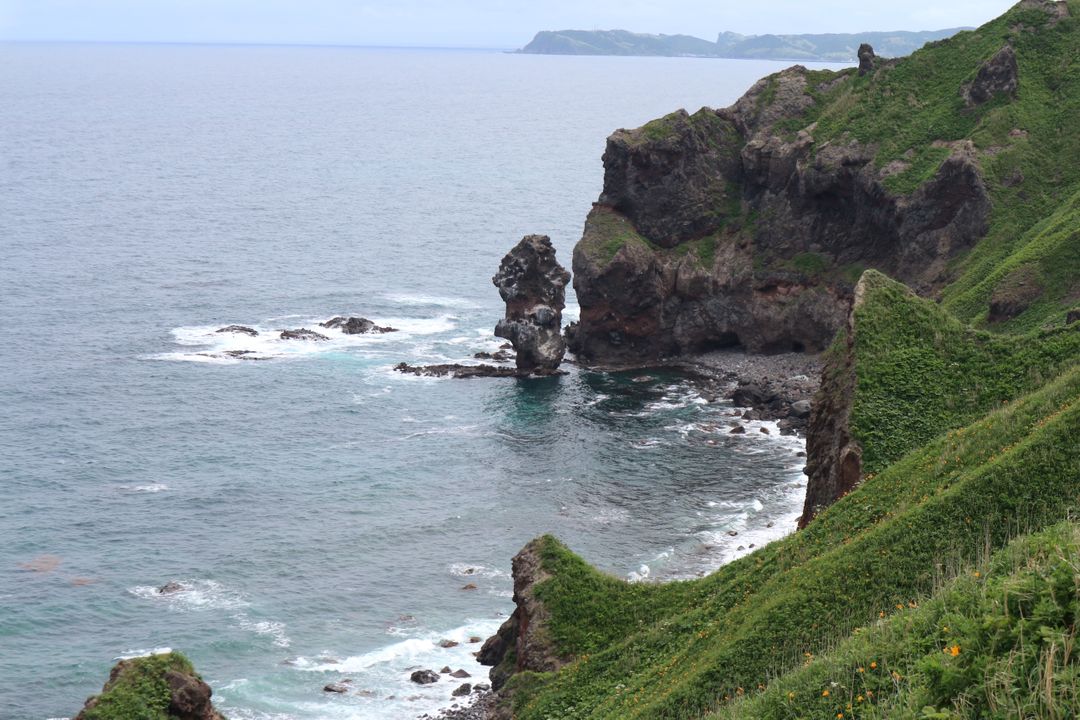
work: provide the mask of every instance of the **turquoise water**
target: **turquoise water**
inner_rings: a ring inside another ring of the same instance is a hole
[[[512,609],[509,559],[530,537],[552,531],[605,570],[630,578],[691,577],[791,527],[801,501],[799,441],[760,434],[727,435],[730,409],[677,374],[650,372],[611,375],[573,370],[565,377],[523,381],[418,379],[391,372],[395,363],[465,361],[500,344],[490,333],[502,309],[490,278],[504,253],[526,232],[551,234],[564,265],[601,184],[603,140],[614,127],[633,126],[677,108],[727,104],[777,63],[656,58],[566,58],[477,52],[123,45],[0,45],[0,242],[0,311],[6,331],[0,364],[0,718],[67,718],[101,685],[115,659],[171,646],[191,656],[230,718],[404,718],[450,704],[448,682],[420,689],[407,681],[410,666],[474,668],[468,637],[489,635]],[[274,339],[278,329],[306,326],[346,312],[402,329],[390,335],[292,343]],[[368,694],[328,695],[321,687],[345,676]],[[232,322],[257,327],[258,339],[212,333]],[[188,591],[161,597],[153,588],[178,580]],[[229,349],[251,350],[261,361],[222,358]],[[449,651],[436,646],[441,638],[464,641]]]

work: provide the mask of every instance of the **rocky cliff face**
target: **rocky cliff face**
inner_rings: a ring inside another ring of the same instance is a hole
[[[505,317],[495,327],[495,335],[509,340],[515,348],[517,368],[520,372],[539,373],[551,372],[557,369],[563,358],[566,348],[561,325],[561,313],[565,306],[565,287],[570,280],[570,274],[555,260],[555,250],[548,236],[532,235],[523,238],[503,259],[493,281],[506,305]]]
[[[843,323],[855,281],[866,266],[880,269],[924,292],[932,292],[946,282],[948,263],[985,234],[991,205],[974,146],[968,141],[940,142],[931,149],[942,161],[928,179],[906,193],[890,189],[889,177],[909,170],[915,156],[877,167],[877,146],[846,137],[819,143],[810,114],[824,96],[835,97],[866,74],[887,71],[896,61],[879,61],[867,47],[861,71],[815,72],[797,66],[760,81],[733,106],[720,110],[703,109],[691,116],[683,110],[634,130],[618,130],[607,140],[604,191],[590,214],[573,258],[574,284],[581,307],[581,322],[571,335],[572,349],[587,362],[612,365],[643,363],[667,356],[735,345],[757,352],[824,349]],[[1008,92],[1008,52],[989,62],[967,92]]]

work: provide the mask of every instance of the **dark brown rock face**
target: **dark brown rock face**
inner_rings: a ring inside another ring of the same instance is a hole
[[[998,94],[1015,95],[1019,85],[1019,71],[1015,53],[1011,45],[1006,45],[980,67],[976,77],[970,86],[965,89],[964,96],[969,106],[975,106],[980,105],[988,101]]]
[[[524,237],[503,259],[499,269],[492,279],[506,305],[505,317],[495,327],[495,335],[509,340],[515,349],[517,369],[524,372],[549,372],[557,369],[563,358],[566,348],[561,326],[561,313],[565,305],[565,287],[571,276],[555,259],[555,250],[548,236],[532,235]]]
[[[865,75],[873,71],[874,65],[875,53],[871,45],[864,43],[859,46],[857,54],[859,65],[858,71],[860,75]]]
[[[666,357],[734,346],[765,353],[824,350],[844,322],[852,297],[855,272],[873,266],[924,293],[943,285],[949,261],[985,235],[990,204],[973,145],[964,141],[940,145],[950,151],[934,177],[906,196],[890,192],[884,181],[896,169],[875,166],[876,148],[853,141],[816,144],[811,123],[794,133],[790,130],[815,103],[812,93],[839,82],[851,82],[850,73],[812,88],[807,69],[797,66],[759,82],[729,109],[673,114],[635,130],[619,130],[610,137],[604,156],[605,189],[590,213],[573,257],[574,285],[581,309],[581,321],[570,334],[571,348],[584,362],[615,366],[640,365]]]
[[[481,664],[492,667],[490,678],[494,689],[499,690],[514,673],[522,671],[548,672],[556,670],[568,661],[564,658],[559,657],[550,644],[544,627],[549,616],[543,604],[535,595],[534,586],[548,577],[542,568],[540,554],[540,539],[529,542],[512,560],[515,610],[499,629],[497,633],[485,642],[476,658]]]
[[[167,709],[168,717],[178,720],[225,720],[214,708],[211,701],[212,689],[196,675],[174,670],[166,670],[163,679],[170,692],[170,701]],[[128,672],[137,673],[137,665],[141,659],[121,660],[112,669],[109,679],[103,687],[103,694],[109,692]],[[83,709],[74,720],[84,720],[88,712],[99,705],[99,697],[91,697]],[[149,706],[146,711],[151,712]]]

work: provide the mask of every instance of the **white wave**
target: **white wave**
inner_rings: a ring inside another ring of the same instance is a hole
[[[651,573],[650,567],[646,564],[642,564],[637,571],[631,571],[627,577],[628,581],[633,582],[640,582],[648,579]]]
[[[195,579],[177,581],[184,589],[174,592],[161,594],[155,585],[128,587],[128,592],[138,598],[164,603],[169,609],[181,611],[211,609],[235,609],[248,607],[250,603],[246,601],[240,593],[229,589],[215,581]]]
[[[162,483],[150,483],[152,484],[140,485],[122,485],[118,487],[121,491],[133,493],[149,493],[151,494],[163,492],[169,489],[167,484]]]
[[[496,568],[489,568],[480,564],[454,563],[449,566],[449,571],[452,575],[460,577],[470,577],[501,578],[508,579],[512,577],[509,571]]]
[[[291,646],[291,641],[285,631],[285,624],[280,622],[267,620],[257,621],[250,619],[245,613],[241,613],[234,616],[234,619],[242,630],[253,632],[256,634],[270,636],[275,646],[283,648],[287,648]]]
[[[115,660],[126,660],[136,658],[168,654],[172,652],[172,648],[168,647],[159,647],[151,649],[144,649],[128,650],[113,658]]]

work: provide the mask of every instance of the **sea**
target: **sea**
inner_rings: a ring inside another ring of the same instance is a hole
[[[503,255],[526,233],[550,234],[565,266],[604,178],[601,161],[606,135],[676,110],[728,105],[758,78],[786,66],[778,62],[677,58],[554,57],[491,51],[314,47],[0,43],[0,490],[0,719],[72,718],[120,659],[173,649],[186,653],[214,689],[215,704],[232,720],[400,720],[451,706],[456,679],[419,687],[408,679],[415,668],[462,668],[478,683],[487,677],[472,655],[513,609],[510,559],[529,539],[550,532],[605,572],[639,583],[695,577],[792,530],[805,492],[800,439],[780,436],[772,422],[749,422],[746,435],[728,434],[737,410],[689,377],[666,369],[604,374],[569,365],[565,376],[529,380],[416,378],[393,371],[395,363],[475,362],[473,354],[500,348],[491,331],[504,309],[491,279]],[[348,336],[315,324],[338,315],[360,315],[399,332]],[[327,341],[281,340],[281,329],[318,329]],[[252,327],[258,336],[215,332],[233,323]],[[349,693],[326,693],[324,685],[348,679]],[[571,290],[565,320],[578,314]]]

